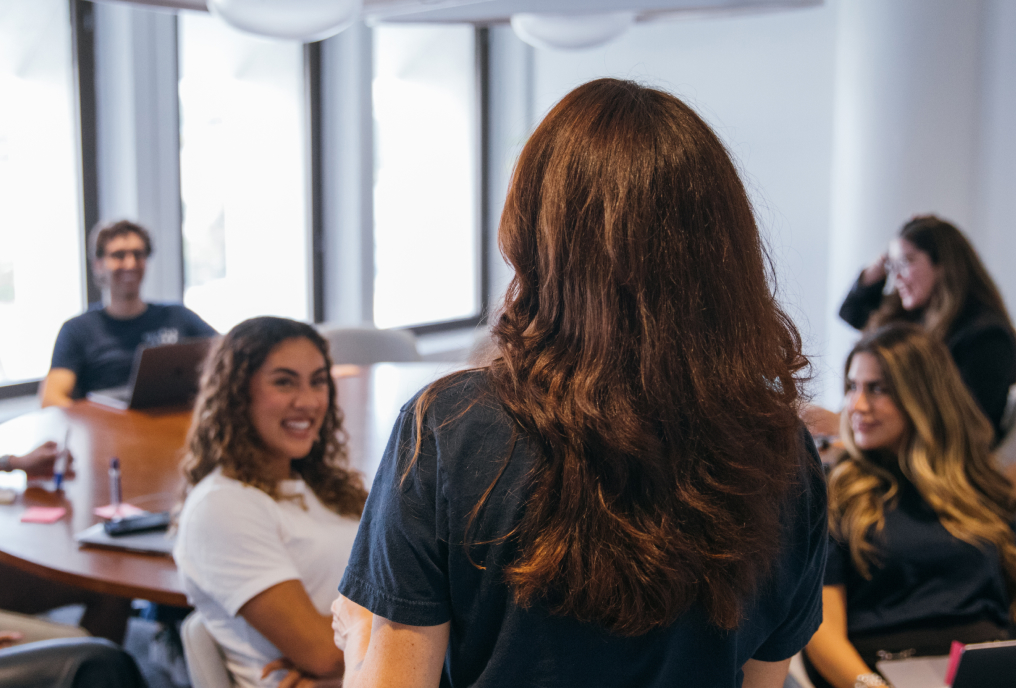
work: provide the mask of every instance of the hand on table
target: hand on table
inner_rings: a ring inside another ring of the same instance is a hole
[[[23,634],[15,631],[0,631],[0,649],[11,646],[23,639]]]
[[[49,440],[24,456],[12,456],[11,461],[12,468],[24,470],[27,475],[28,479],[44,479],[53,477],[55,464],[61,453],[56,442]],[[72,456],[68,449],[67,454],[67,463],[65,467],[65,477],[72,474],[71,468]]]
[[[278,688],[342,688],[342,676],[324,677],[316,677],[304,673],[293,665],[291,661],[283,657],[267,664],[263,669],[262,678],[266,678],[271,672],[283,670],[287,672],[278,685]]]

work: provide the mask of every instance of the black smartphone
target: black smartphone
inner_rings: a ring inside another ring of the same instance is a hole
[[[112,537],[167,529],[170,523],[170,515],[168,511],[153,513],[145,513],[105,522],[104,527],[106,533]]]

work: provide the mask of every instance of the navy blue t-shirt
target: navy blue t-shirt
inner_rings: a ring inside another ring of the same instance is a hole
[[[499,538],[516,527],[525,504],[527,475],[534,463],[532,450],[523,438],[513,445],[513,423],[491,395],[486,371],[466,373],[438,395],[424,418],[425,436],[417,462],[403,485],[399,481],[415,445],[413,400],[403,407],[374,482],[340,590],[345,596],[383,617],[402,624],[425,626],[451,622],[449,646],[441,686],[612,686],[693,686],[735,688],[743,683],[742,665],[750,658],[775,662],[792,656],[806,644],[821,622],[821,591],[827,539],[825,485],[817,454],[808,434],[803,431],[800,482],[785,512],[782,550],[772,574],[746,608],[746,619],[736,631],[725,631],[711,624],[702,608],[695,604],[672,626],[637,637],[619,637],[573,618],[550,615],[545,607],[518,608],[502,576],[504,566],[514,560],[517,550],[510,539]],[[470,534],[472,561],[486,566],[482,571],[471,562],[464,548],[469,513],[500,470],[510,451],[511,457]]]
[[[846,590],[848,635],[886,632],[988,620],[1007,628],[1009,602],[1004,575],[997,549],[992,545],[975,546],[956,538],[945,529],[935,512],[910,482],[901,478],[897,505],[885,507],[885,527],[873,540],[877,550],[877,564],[869,565],[870,581],[863,578],[854,565],[847,545],[831,537],[824,585],[844,585]]]
[[[174,343],[185,338],[215,336],[217,332],[196,314],[182,305],[168,304],[148,304],[146,311],[135,318],[123,320],[114,318],[107,314],[100,304],[94,304],[88,311],[64,323],[57,337],[50,368],[70,369],[77,377],[73,398],[80,398],[91,391],[121,386],[129,382],[135,351],[142,344],[153,345]]]

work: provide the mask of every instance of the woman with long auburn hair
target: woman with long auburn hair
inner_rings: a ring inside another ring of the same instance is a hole
[[[1016,504],[1009,481],[995,468],[990,454],[991,426],[965,386],[945,346],[914,324],[893,324],[869,333],[854,347],[847,360],[845,372],[846,405],[840,422],[846,450],[829,477],[829,525],[832,538],[825,577],[823,625],[806,648],[810,675],[817,687],[853,688],[863,676],[865,685],[885,685],[872,670],[878,657],[949,654],[951,641],[980,642],[1009,638],[1016,618],[1016,535],[1013,530]]]
[[[747,195],[727,151],[709,127],[686,105],[669,94],[624,81],[601,79],[576,88],[554,107],[532,135],[517,164],[500,224],[500,250],[516,272],[492,332],[499,349],[491,366],[450,376],[429,387],[403,408],[373,487],[333,612],[336,640],[347,652],[346,688],[386,685],[547,686],[782,686],[789,660],[817,629],[825,531],[824,483],[813,446],[794,414],[803,359],[798,334],[768,289],[770,269]]]
[[[240,322],[214,347],[207,361],[182,464],[186,485],[174,555],[184,590],[222,651],[233,684],[240,687],[293,685],[304,679],[331,679],[335,686],[343,670],[343,654],[331,641],[328,608],[346,563],[366,497],[360,475],[349,468],[327,343],[311,325],[281,318],[261,317]],[[274,670],[290,670],[285,678]]]

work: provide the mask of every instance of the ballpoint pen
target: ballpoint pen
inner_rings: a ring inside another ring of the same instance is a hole
[[[54,484],[57,491],[61,490],[64,475],[66,471],[69,451],[68,445],[70,433],[70,427],[68,427],[65,436],[63,444],[58,453],[54,466]]]
[[[119,510],[122,499],[122,491],[120,469],[120,460],[116,457],[111,457],[108,473],[109,477],[109,487],[111,504],[113,507],[113,519],[119,518]]]

